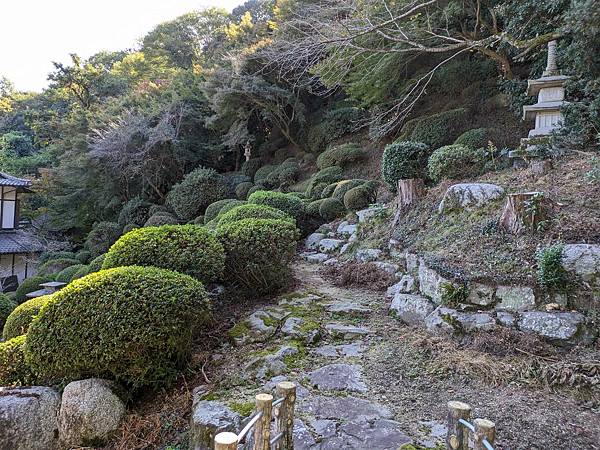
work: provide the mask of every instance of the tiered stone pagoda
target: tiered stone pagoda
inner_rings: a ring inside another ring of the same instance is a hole
[[[536,104],[532,105],[527,105],[523,107],[523,120],[535,120],[535,128],[529,131],[528,138],[522,139],[521,144],[522,150],[515,152],[515,156],[525,156],[535,148],[535,144],[539,144],[544,142],[546,137],[550,136],[553,130],[560,128],[563,118],[560,109],[565,103],[565,91],[564,86],[566,82],[570,77],[560,74],[556,61],[556,41],[552,41],[548,43],[548,49],[547,66],[540,79],[528,80],[527,96],[537,96],[538,100]]]

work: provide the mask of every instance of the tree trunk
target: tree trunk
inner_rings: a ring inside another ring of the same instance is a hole
[[[499,224],[499,226],[508,232],[514,234],[518,234],[526,230],[534,232],[538,229],[538,225],[546,218],[546,202],[541,192],[530,192],[524,193],[508,194]]]
[[[534,160],[530,162],[529,167],[532,173],[537,177],[542,176],[549,172],[553,166],[551,160]]]
[[[393,223],[395,227],[399,220],[402,211],[417,201],[424,194],[424,183],[422,179],[414,178],[412,179],[408,179],[398,180],[397,189],[397,205],[396,214]]]

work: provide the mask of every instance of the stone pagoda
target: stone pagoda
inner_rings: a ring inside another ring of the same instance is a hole
[[[535,148],[535,144],[544,142],[544,138],[550,135],[553,130],[560,128],[563,117],[560,111],[561,106],[565,104],[565,91],[564,86],[566,82],[570,77],[560,74],[556,61],[556,41],[549,41],[548,48],[547,66],[540,79],[528,80],[527,96],[537,96],[537,103],[533,105],[527,105],[523,107],[523,120],[535,120],[535,128],[529,131],[528,138],[521,139],[522,148],[528,153]],[[524,156],[521,150],[520,154],[514,156]]]

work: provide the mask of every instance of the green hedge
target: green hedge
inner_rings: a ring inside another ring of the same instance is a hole
[[[425,178],[427,167],[427,161],[430,154],[428,146],[422,143],[406,141],[397,141],[386,146],[383,154],[381,166],[382,173],[382,177],[389,187],[393,192],[397,192],[397,182],[402,179],[421,178]]]
[[[293,195],[278,192],[268,191],[257,191],[250,195],[248,202],[254,204],[264,205],[281,210],[298,221],[302,219],[304,212],[303,204],[300,198]]]
[[[165,225],[174,225],[178,224],[178,219],[173,215],[167,212],[157,212],[148,218],[148,220],[144,223],[144,227],[158,226]]]
[[[150,216],[150,209],[155,206],[139,197],[135,197],[125,203],[118,216],[118,222],[122,229],[126,224],[135,224],[139,226],[142,226]]]
[[[204,219],[205,224],[211,221],[219,216],[223,208],[229,205],[233,208],[234,207],[243,204],[244,202],[234,199],[224,199],[211,204],[207,208],[205,212]]]
[[[368,181],[360,179],[353,179],[351,180],[345,180],[338,182],[332,194],[332,197],[342,202],[344,197],[345,193],[351,189],[362,185]]]
[[[80,250],[76,255],[76,259],[77,259],[83,264],[87,264],[91,259],[91,254],[92,253],[87,250]]]
[[[5,324],[7,319],[9,316],[17,306],[16,302],[4,294],[0,294],[0,328],[3,328]]]
[[[17,303],[21,303],[27,299],[26,294],[33,292],[40,289],[40,284],[52,281],[54,281],[54,275],[49,275],[45,276],[39,275],[41,276],[35,276],[24,279],[17,289],[15,293],[15,298],[14,298]]]
[[[59,258],[61,259],[50,260],[44,263],[38,267],[38,273],[43,276],[44,275],[48,275],[55,274],[63,270],[68,267],[75,265],[80,264],[79,260],[75,259]]]
[[[476,149],[460,145],[449,145],[438,149],[433,152],[429,159],[428,168],[430,178],[435,181],[439,181],[445,178],[452,179],[458,179],[478,176],[484,172],[485,168],[485,154],[483,148]]]
[[[37,315],[43,306],[49,302],[52,296],[50,295],[44,295],[27,301],[17,306],[9,316],[3,328],[3,339],[8,340],[21,335],[27,334],[29,326],[33,320]]]
[[[210,231],[203,227],[190,225],[167,225],[159,227],[150,227],[134,230],[120,238],[109,250],[103,263],[103,269],[124,266],[152,266],[171,270],[190,275],[204,282],[209,282],[219,279],[223,272],[225,257],[223,248]]]
[[[335,166],[345,167],[356,163],[366,158],[366,153],[362,147],[354,143],[348,143],[332,147],[326,150],[319,155],[317,159],[317,165],[320,170],[328,167]]]
[[[263,165],[263,161],[259,158],[251,158],[247,161],[243,162],[241,170],[243,174],[253,179],[258,169]]]
[[[100,222],[95,224],[87,237],[84,245],[94,258],[106,252],[110,247],[119,237],[122,234],[124,227],[117,223],[111,222]],[[130,227],[131,225],[138,226],[138,223],[125,225]]]
[[[26,336],[18,336],[0,344],[0,386],[11,386],[30,385],[35,383],[36,378],[29,366],[26,362],[24,350],[26,340]]]
[[[65,383],[72,380],[97,376],[116,380],[134,388],[145,386],[157,387],[172,383],[189,356],[194,332],[207,325],[210,315],[209,301],[202,283],[186,275],[162,269],[131,266],[104,270],[77,280],[53,295],[52,301],[45,306],[31,324],[27,336],[25,348],[26,360],[34,372],[51,381]]]
[[[218,219],[218,226],[223,225],[246,219],[272,219],[289,221],[291,224],[296,225],[296,220],[288,214],[278,209],[266,205],[256,204],[245,204],[236,207],[222,215]]]
[[[73,252],[67,251],[49,251],[47,252],[43,252],[38,259],[38,264],[42,264],[50,260],[59,259],[78,259],[77,254]]]
[[[217,237],[223,245],[226,255],[226,273],[233,281],[238,283],[244,288],[259,294],[271,293],[285,286],[290,278],[291,271],[289,266],[294,256],[296,249],[296,242],[299,237],[298,231],[294,225],[288,221],[267,219],[245,219],[219,226],[216,231]]]
[[[68,283],[74,279],[76,274],[83,268],[87,268],[87,266],[83,264],[77,264],[66,268],[59,272],[56,276],[56,281],[61,282]]]
[[[462,134],[455,140],[454,144],[461,145],[475,149],[479,148],[483,148],[487,147],[489,141],[487,129],[485,128],[477,128],[466,131]]]
[[[202,214],[210,204],[222,199],[227,198],[230,192],[230,187],[225,177],[219,174],[214,169],[198,168],[185,176],[181,183],[175,185],[168,194],[166,203],[177,215],[181,219],[185,221],[189,221]]]
[[[327,199],[323,198],[325,199],[321,199],[313,201],[307,204],[305,208],[307,214],[312,217],[321,219],[320,212],[319,212],[321,204]]]
[[[323,190],[329,185],[336,182],[340,181],[343,177],[343,171],[341,167],[336,166],[332,166],[321,170],[312,176],[307,189],[306,193],[310,198],[315,198],[313,191],[317,191],[320,189],[319,195],[321,195]]]
[[[333,193],[335,190],[338,184],[344,182],[342,181],[343,182],[338,182],[329,184],[322,190],[321,194],[320,194],[322,198],[328,198],[332,197]]]
[[[270,164],[259,168],[256,172],[254,176],[254,182],[257,183],[264,181],[265,181],[270,173],[277,169],[277,165],[270,165]]]
[[[240,183],[235,189],[235,193],[236,197],[240,200],[245,200],[248,198],[248,194],[250,190],[254,185],[252,182],[243,182],[245,183]]]
[[[423,142],[431,148],[437,148],[451,143],[464,131],[467,126],[467,111],[463,108],[458,108],[427,116],[420,117],[411,121],[407,122],[403,128],[399,141]]]
[[[355,211],[363,209],[367,207],[372,203],[376,202],[377,198],[377,190],[378,186],[376,181],[370,181],[360,186],[351,189],[346,192],[344,196],[344,205],[348,210]]]
[[[346,211],[344,204],[340,201],[334,198],[328,198],[323,200],[319,206],[319,214],[326,222],[330,222],[336,219],[345,215]]]
[[[106,256],[106,253],[95,258],[90,262],[88,266],[89,268],[89,273],[97,272],[98,271],[102,269],[102,265],[104,260]]]

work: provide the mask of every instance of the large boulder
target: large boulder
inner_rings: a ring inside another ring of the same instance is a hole
[[[58,423],[57,419],[60,406],[60,396],[57,391],[50,387],[33,387],[9,389],[0,387],[0,449],[13,450],[49,450],[58,448]]]
[[[59,417],[59,433],[61,442],[69,447],[81,447],[98,445],[104,443],[117,429],[125,414],[126,408],[122,400],[114,393],[112,382],[96,378],[70,382],[64,389]]]
[[[416,295],[404,294],[399,293],[395,295],[389,310],[397,317],[405,323],[409,325],[419,325],[423,323],[426,317],[430,315],[434,311],[435,307],[431,301],[424,297]]]
[[[323,239],[319,242],[318,247],[319,251],[326,254],[330,254],[338,251],[345,243],[345,241],[337,239],[333,239],[327,238],[328,239]]]
[[[383,254],[383,251],[379,249],[369,248],[367,249],[361,249],[357,251],[355,257],[357,261],[363,263],[375,261],[380,260]]]
[[[585,318],[582,314],[574,312],[552,312],[533,311],[523,313],[518,322],[518,327],[523,331],[532,332],[552,341],[570,341],[581,340],[586,341],[593,337],[588,332],[585,326]]]
[[[562,257],[562,262],[563,266],[566,270],[576,274],[585,282],[594,287],[600,287],[600,245],[580,244],[567,244],[563,246]]]
[[[342,221],[339,225],[337,229],[337,234],[345,238],[349,238],[351,236],[356,234],[358,225],[356,224],[351,224],[346,221]]]
[[[309,250],[317,250],[320,241],[326,238],[326,234],[317,232],[311,234],[306,238],[305,243],[305,248]]]
[[[419,263],[418,273],[419,279],[419,287],[421,294],[431,299],[437,306],[443,302],[444,288],[447,286],[457,286],[452,281],[444,277],[432,268],[428,267],[426,263],[422,258]]]
[[[491,201],[501,198],[504,194],[504,189],[497,185],[485,183],[462,183],[450,186],[447,190],[439,206],[439,212],[440,214],[454,210],[479,207]]]
[[[240,431],[241,416],[223,404],[217,401],[199,400],[199,401],[194,400],[189,436],[191,450],[210,450],[214,449],[214,439],[216,435],[222,432],[232,432],[236,433]]]
[[[368,221],[379,214],[380,213],[382,213],[387,210],[387,207],[372,207],[370,208],[364,209],[356,212],[360,224],[361,223]]]
[[[530,287],[522,286],[498,286],[495,295],[500,300],[495,309],[501,310],[522,311],[533,309],[536,304],[536,299],[534,290]]]
[[[447,335],[455,333],[469,333],[477,331],[488,331],[494,329],[497,324],[496,320],[491,314],[482,312],[471,313],[458,311],[454,309],[443,307],[437,307],[425,320],[425,324],[428,331],[437,334]]]
[[[406,274],[402,276],[399,282],[391,286],[387,289],[386,296],[392,298],[398,293],[403,294],[415,293],[418,289],[417,284],[415,278],[411,275]]]
[[[331,364],[320,368],[308,374],[309,381],[313,386],[322,391],[340,391],[365,393],[368,389],[362,378],[362,374],[360,366],[348,364]]]
[[[466,300],[467,303],[469,303],[481,306],[488,306],[492,304],[494,300],[495,287],[488,285],[480,283],[474,283],[470,288],[469,294]]]

